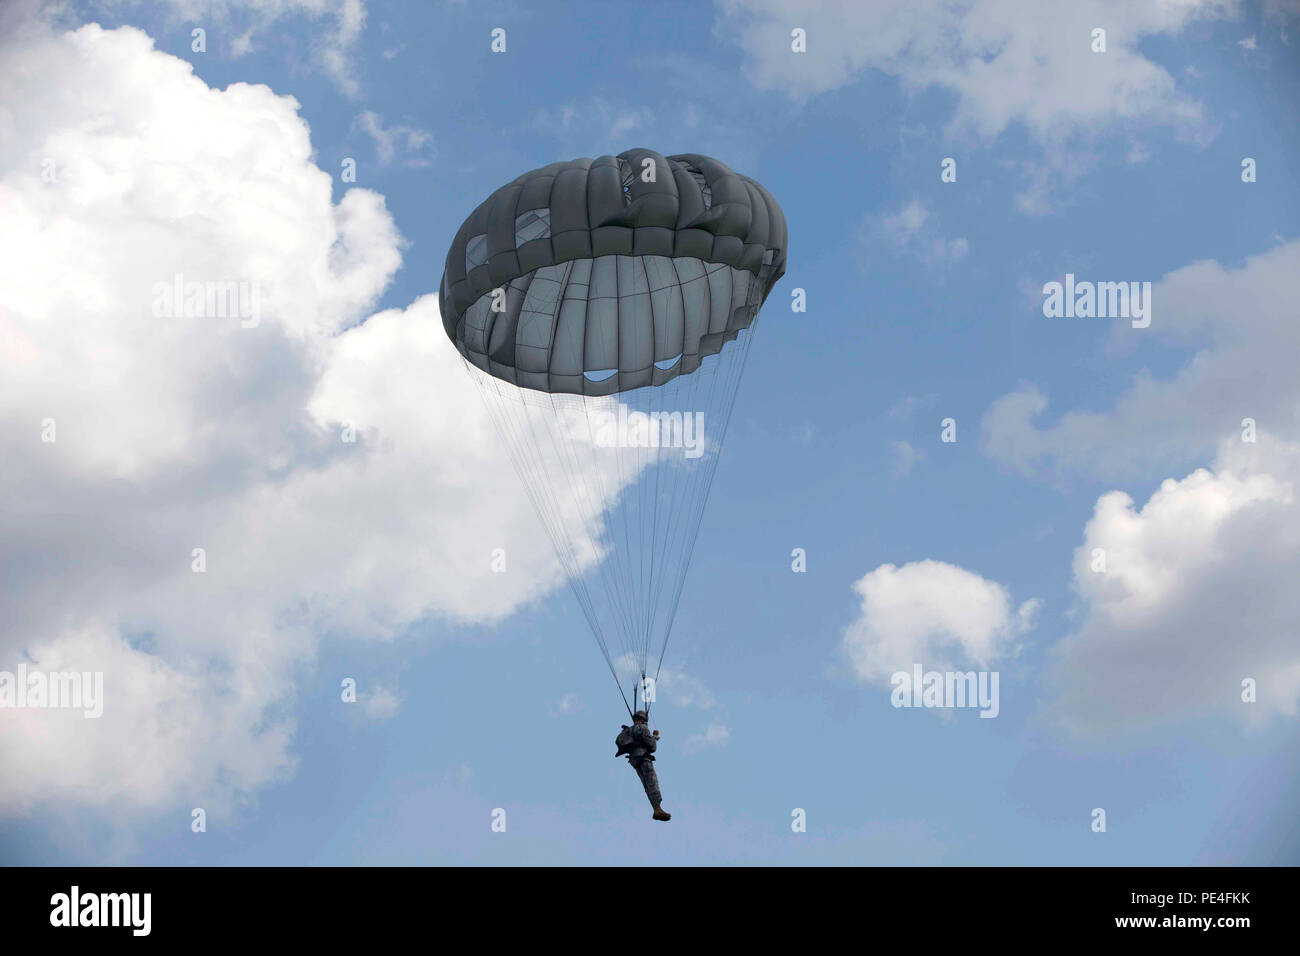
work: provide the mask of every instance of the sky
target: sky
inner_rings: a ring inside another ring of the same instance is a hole
[[[0,8],[0,698],[5,671],[102,673],[102,712],[0,705],[0,863],[263,865],[1151,865],[1300,863],[1300,588],[1300,175],[1300,6],[1294,2],[728,1],[653,5],[332,0],[12,1]],[[710,155],[762,183],[786,211],[788,270],[763,307],[669,646],[655,712],[667,826],[652,822],[634,773],[612,755],[624,705],[438,311],[442,263],[460,223],[493,191],[531,168],[637,148]],[[925,670],[998,674],[998,709],[896,707],[895,673]],[[256,282],[260,320],[159,314],[157,288],[176,277]],[[1146,317],[1049,315],[1050,282],[1137,283]]]

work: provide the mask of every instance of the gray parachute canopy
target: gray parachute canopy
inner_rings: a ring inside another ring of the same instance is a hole
[[[458,231],[447,256],[439,301],[445,330],[465,359],[498,379],[543,392],[601,396],[659,384],[694,370],[750,325],[772,287],[785,272],[787,235],[783,211],[764,187],[713,159],[695,153],[665,157],[644,148],[612,156],[555,163],[525,174],[495,192],[472,213]]]

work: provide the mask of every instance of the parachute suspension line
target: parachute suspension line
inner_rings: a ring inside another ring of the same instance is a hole
[[[633,652],[636,623],[641,614],[633,578],[630,558],[632,538],[627,523],[627,506],[619,508],[620,498],[627,498],[629,477],[625,464],[621,436],[615,435],[613,446],[615,488],[611,490],[606,479],[607,462],[594,452],[596,468],[577,466],[577,480],[586,486],[588,472],[595,471],[601,486],[596,511],[602,524],[612,539],[613,556],[600,554],[593,544],[593,555],[600,561],[602,576],[608,570],[607,580],[612,579],[613,587],[606,591],[620,620],[616,622],[622,634],[621,644],[625,654]],[[623,400],[618,394],[602,399],[578,398],[587,429],[587,448],[593,450],[600,446],[593,432],[592,414],[616,413]],[[605,521],[605,515],[611,509],[621,511],[622,535],[613,521]],[[604,327],[599,325],[595,327],[600,338],[597,345],[603,350],[606,345]],[[618,285],[619,271],[616,266],[614,273],[616,299],[619,292]],[[616,324],[613,345],[613,354],[619,354]],[[588,323],[583,327],[590,333],[592,324]],[[587,310],[591,309],[591,300],[587,301]]]
[[[663,385],[648,385],[602,397],[521,388],[465,361],[551,545],[630,715],[639,705],[650,713],[648,673],[659,679],[706,504],[716,472],[757,320],[754,315],[745,329],[712,334],[734,336],[715,353],[703,355],[689,372],[681,370]],[[716,302],[754,304],[758,285],[752,276],[741,280],[724,265],[683,281],[675,261],[677,307],[711,316]],[[584,354],[618,354],[618,325],[588,323]],[[644,261],[634,270],[634,288],[623,273],[623,294],[638,297],[651,283]],[[621,685],[622,675],[635,678],[631,705]],[[696,283],[696,295],[688,300],[686,288]],[[614,332],[614,343],[600,341]]]
[[[613,399],[590,399],[584,396],[559,395],[522,389],[473,369],[466,363],[467,371],[488,388],[498,431],[506,438],[513,464],[549,537],[598,646],[627,706],[607,636],[586,580],[584,564],[596,563],[602,591],[618,618],[622,619],[620,630],[627,636],[636,631],[631,582],[620,575],[620,561],[605,560],[609,553],[590,532],[588,523],[603,521],[603,510],[617,501],[620,489],[609,490],[605,467],[588,467],[577,459],[571,433],[579,422],[586,429],[586,446],[595,447],[592,423],[592,409],[612,405]],[[574,524],[566,521],[561,504],[561,489],[573,493],[580,510],[581,540],[571,540],[563,531]],[[538,478],[529,474],[528,462],[544,474],[548,462],[558,464],[558,475]],[[548,460],[536,436],[539,431],[548,437],[551,456]],[[622,554],[630,550],[625,543],[632,537],[625,533],[623,547],[614,549]],[[624,478],[621,455],[615,479]],[[586,546],[586,555],[575,552],[575,544]],[[600,490],[592,492],[592,472]],[[530,416],[543,404],[546,410]]]
[[[576,493],[584,517],[598,514],[601,499],[595,499],[587,485],[587,469],[564,460],[570,449],[557,434],[571,428],[572,408],[557,408],[554,395],[545,393],[550,417],[540,422],[536,413],[540,404],[534,393],[481,373],[475,381],[490,383],[498,416],[498,429],[510,445],[510,456],[553,545],[562,567],[621,695],[622,689],[603,629],[584,575],[582,558],[573,550],[577,543],[564,534],[565,525],[557,482],[552,480],[538,480],[528,474],[527,461],[544,474],[547,461],[559,462],[572,491]],[[537,439],[538,432],[545,433],[550,441],[551,459],[547,458]],[[604,561],[600,561],[600,572],[607,593],[617,595],[616,589],[610,587]],[[591,557],[599,557],[599,547],[587,532],[585,536]]]
[[[655,599],[657,593],[654,588],[656,565],[663,572],[662,562],[666,555],[661,556],[661,550],[658,546],[659,507],[661,478],[666,469],[662,460],[656,462],[653,501],[655,506],[651,508],[652,516],[649,553],[649,572],[645,590],[649,612],[643,620],[644,624],[642,641],[645,649],[641,663],[642,679],[644,685],[645,670],[650,651],[654,623],[657,609]],[[675,501],[670,494],[668,498],[670,510]],[[652,420],[654,412],[653,397],[651,398]]]
[[[611,453],[596,461],[594,467],[578,467],[578,479],[585,485],[588,472],[594,472],[600,484],[600,491],[595,510],[612,543],[601,561],[602,572],[607,571],[612,583],[609,593],[619,617],[620,644],[625,655],[631,651],[639,613],[636,588],[632,577],[630,555],[633,550],[630,546],[634,539],[627,524],[627,508],[631,490],[626,487],[630,480],[620,436],[615,434]],[[616,415],[621,400],[614,395],[604,399],[582,399],[587,447],[593,449],[601,447],[594,416]],[[612,510],[622,511],[617,522],[606,516]],[[611,477],[615,487],[610,487]]]
[[[686,482],[686,467],[671,469],[671,488],[667,495],[669,503],[669,514],[665,524],[664,542],[661,548],[657,540],[658,508],[655,509],[656,526],[652,531],[651,547],[652,555],[662,553],[663,557],[659,564],[661,572],[658,588],[654,586],[652,565],[651,586],[654,595],[650,602],[652,611],[646,630],[647,652],[658,614],[663,586],[672,551],[669,544],[672,530],[679,526],[680,513],[691,513],[686,509],[685,496],[679,493],[679,486]],[[685,388],[687,395],[685,401],[681,402],[684,414],[689,414],[689,410],[698,406],[696,402],[701,380],[715,370],[701,367],[688,377],[689,381]],[[673,271],[678,305],[684,315],[688,309],[683,290],[683,282],[675,261],[670,259],[669,263]],[[704,287],[708,294],[708,276],[706,268]],[[656,469],[656,482],[664,469]],[[656,484],[656,500],[658,500],[658,488]],[[665,631],[665,645],[669,634]],[[686,424],[683,419],[683,430]]]
[[[575,451],[556,434],[556,429],[539,428],[550,436],[553,453],[562,464],[566,482],[579,499],[584,520],[591,521],[593,515],[598,515],[608,495],[602,468],[586,468],[576,458]],[[607,594],[619,615],[625,622],[629,620],[622,584],[618,579],[616,566],[611,570],[609,561],[599,560],[597,571]],[[588,407],[582,404],[566,407],[573,404],[561,400],[561,407],[557,408],[555,395],[547,394],[553,421],[562,423],[559,428],[568,429],[574,425],[577,415],[567,413],[579,408],[583,411],[582,423],[586,429],[588,442],[594,444]],[[608,652],[606,635],[598,617],[592,624],[593,631],[613,670],[613,663]],[[584,528],[584,536],[593,561],[602,557],[599,542]],[[594,493],[590,483],[592,471],[601,484],[601,488]],[[582,568],[579,564],[575,569],[585,590],[585,577],[582,573]]]
[[[507,443],[510,459],[551,543],[600,649],[629,714],[631,713],[607,645],[603,637],[599,619],[571,544],[561,532],[558,502],[541,493],[546,485],[536,486],[525,471],[525,447],[531,443],[535,461],[539,460],[540,449],[535,440],[535,430],[527,425],[527,405],[521,392],[517,387],[482,372],[465,361],[466,371],[478,385],[498,432]],[[505,389],[514,389],[517,394],[507,394]]]
[[[651,640],[659,610],[659,603],[671,552],[669,545],[670,533],[675,526],[674,519],[678,514],[678,507],[683,497],[677,490],[685,479],[681,477],[687,470],[683,467],[669,469],[661,468],[656,469],[655,501],[659,500],[659,477],[665,470],[669,470],[670,488],[667,494],[669,513],[664,525],[665,532],[663,546],[658,545],[659,508],[654,509],[655,522],[652,528],[651,543],[652,560],[650,581],[648,589],[652,594],[650,601],[651,613],[646,625],[647,660],[642,664],[643,670],[648,662]],[[696,396],[700,379],[711,370],[700,368],[693,375],[687,376],[690,380],[684,390],[688,393],[685,401],[681,402],[683,415],[689,414],[689,410],[696,407]],[[674,260],[669,260],[676,282],[674,286],[679,307],[685,314],[686,305],[683,293],[681,277]],[[654,585],[654,555],[662,555],[659,565],[660,575],[658,588]],[[686,424],[683,418],[683,431]]]
[[[696,485],[699,494],[698,507],[701,513],[707,501],[727,434],[739,387],[759,317],[756,313],[747,329],[743,330],[732,344],[736,352],[725,372],[726,381],[720,390],[715,387],[710,394],[710,399],[720,397],[718,410],[722,417],[722,426],[718,433],[718,445],[706,466],[708,470],[704,480]],[[690,536],[683,548],[683,560],[687,566],[680,573],[670,602],[663,643],[655,669],[655,679],[657,683],[681,598],[689,565],[702,521],[696,521],[693,529],[686,523],[685,531]]]
[[[642,474],[649,458],[654,457],[654,489],[646,489],[647,482],[640,482],[643,506],[645,493],[650,493],[650,507],[640,507],[640,540],[645,540],[647,509],[651,514],[649,547],[640,548],[642,560],[641,591],[644,613],[638,619],[643,625],[640,641],[640,653],[639,666],[643,689],[645,684],[645,674],[651,649],[652,627],[654,618],[653,587],[658,550],[655,545],[660,507],[660,479],[667,466],[659,443],[647,442],[642,454]],[[664,398],[666,394],[661,387],[650,386],[648,400],[651,422],[659,421],[662,429],[662,418],[656,418],[655,400]],[[654,288],[643,256],[635,260],[640,269],[641,278],[647,290]]]
[[[608,548],[603,556],[596,542],[592,541],[593,556],[599,559],[599,570],[618,619],[614,622],[624,636],[622,644],[626,644],[626,635],[632,632],[635,618],[634,595],[631,583],[620,574],[623,569],[617,560],[609,560]],[[605,524],[604,509],[615,506],[622,489],[610,489],[605,469],[599,461],[595,467],[587,467],[565,446],[572,464],[573,484],[588,493],[585,502],[589,515],[599,515],[598,521]],[[597,437],[593,429],[592,411],[595,406],[591,401],[584,401],[581,406],[588,447],[597,447]],[[590,494],[589,477],[593,472],[600,487],[594,496]],[[613,477],[620,482],[623,473],[620,463]],[[612,536],[616,529],[605,528]]]
[[[577,459],[574,450],[552,430],[543,428],[551,437],[553,451],[568,466],[565,470],[568,485],[581,499],[582,521],[603,521],[602,510],[611,499],[602,467],[585,467]],[[618,563],[607,559],[609,554],[602,554],[600,544],[584,529],[591,560],[596,562],[603,589],[624,631],[631,628],[630,598],[624,582],[620,580]],[[622,691],[616,668],[608,647],[608,640],[598,614],[593,613],[589,623],[616,683]],[[591,404],[578,398],[577,407],[581,408],[588,444],[595,446],[590,417]],[[585,575],[580,564],[575,563],[573,575],[586,591]],[[600,484],[600,489],[593,493],[590,482],[592,471]],[[555,416],[555,396],[549,393],[548,397]],[[577,422],[569,422],[564,427],[569,428]]]
[[[680,566],[682,559],[680,547],[671,542],[673,530],[683,529],[680,537],[685,538],[685,530],[691,523],[690,516],[695,515],[695,505],[691,493],[697,489],[690,485],[685,477],[678,477],[670,494],[670,513],[666,525],[662,550],[665,556],[664,563],[668,563],[672,555],[677,555],[674,566]],[[687,409],[697,407],[698,394],[701,390],[700,382],[707,376],[711,386],[717,387],[713,380],[716,376],[717,367],[711,366],[698,370],[690,377],[687,400],[682,403]],[[655,595],[654,605],[656,618],[660,607],[660,598],[667,575],[663,575]],[[671,628],[671,619],[664,630],[664,648]],[[674,476],[685,475],[686,468],[674,469]],[[687,483],[686,494],[680,493],[676,487]],[[684,580],[686,568],[682,567],[678,574]],[[663,653],[662,648],[658,659],[661,665]],[[681,520],[682,513],[687,516],[686,520]],[[703,437],[697,433],[697,441]],[[656,668],[656,680],[660,671]]]
[[[639,593],[642,599],[642,612],[637,620],[641,625],[638,630],[638,664],[643,684],[650,648],[651,637],[649,628],[652,617],[651,592],[649,583],[653,581],[656,553],[652,531],[648,547],[639,548]],[[654,478],[653,489],[648,481],[638,481],[639,507],[639,540],[646,541],[646,515],[648,510],[653,518],[657,518],[659,501],[659,484],[664,464],[658,448],[651,448],[652,443],[648,442],[640,452],[640,474],[644,474],[649,458],[654,457]],[[662,396],[662,388],[652,386],[646,391],[650,422],[658,421],[655,416],[655,401]],[[652,520],[651,529],[658,523]],[[640,261],[644,274],[644,260]],[[646,283],[649,288],[649,279],[647,275]],[[650,496],[647,506],[646,495]]]
[[[645,620],[644,589],[637,587],[645,561],[645,547],[632,547],[633,543],[644,540],[643,534],[634,535],[631,528],[629,511],[631,507],[620,507],[622,531],[621,543],[626,557],[622,564],[626,572],[628,588],[632,596],[632,626],[624,635],[625,652],[632,658],[633,667],[644,671],[646,653],[641,648],[639,622]],[[627,504],[635,503],[637,525],[641,527],[645,509],[644,483],[641,479],[645,466],[646,452],[643,446],[634,446],[635,450],[629,451],[624,436],[618,435],[614,443],[618,465],[617,472],[624,483],[629,483]],[[620,405],[631,403],[643,398],[650,404],[654,398],[654,388],[650,388],[642,395],[618,393],[615,400]],[[622,301],[624,290],[621,283],[621,269],[616,268],[614,274],[616,299]],[[622,323],[615,326],[616,354],[621,354],[618,332]],[[637,467],[633,473],[627,470],[627,458],[635,459]],[[634,273],[630,292],[635,293],[637,284]],[[644,289],[649,292],[648,279]]]
[[[653,540],[650,546],[637,549],[637,592],[640,599],[637,619],[638,625],[635,635],[636,661],[639,670],[643,675],[649,650],[649,637],[645,630],[645,623],[649,620],[646,575],[648,567],[653,567],[654,559]],[[637,512],[638,540],[645,541],[646,523],[646,512],[655,510],[658,503],[657,497],[651,498],[647,508],[648,481],[641,480],[637,484],[638,503]],[[644,474],[651,453],[648,441],[645,446],[637,450],[638,475]],[[654,415],[655,401],[660,390],[652,386],[646,390],[646,401],[651,423],[655,420]],[[656,490],[661,469],[657,461],[654,468]]]
[[[702,514],[703,501],[700,505],[697,512],[693,493],[698,492],[701,482],[697,480],[687,491],[687,495],[681,495],[683,509],[688,518],[678,524],[682,529],[683,543],[691,521],[691,516],[695,517],[694,525],[698,528]],[[711,406],[711,400],[717,389],[717,379],[722,377],[725,347],[719,353],[713,367],[703,367],[697,370],[695,378],[706,374],[710,375],[707,404]],[[656,682],[662,667],[662,663],[675,614],[674,605],[665,624],[664,638],[656,668]],[[705,270],[703,290],[706,298],[705,314],[711,314],[713,307],[713,288],[710,279],[710,273],[706,265]],[[689,566],[690,555],[683,546],[683,554],[678,560],[684,562],[686,566],[679,571],[675,599],[679,598],[681,589]],[[691,381],[691,405],[696,403],[698,381]],[[733,353],[726,358],[734,363],[738,357]],[[674,272],[678,276],[680,289],[680,276],[674,264]],[[707,467],[709,462],[702,462],[699,467]],[[716,453],[710,456],[716,462]],[[687,496],[692,499],[688,503]]]
[[[617,674],[615,672],[615,682],[618,687],[621,697],[631,719],[633,712],[633,707],[628,705],[628,702],[626,696],[622,690],[621,685],[617,678]],[[610,673],[614,673],[612,667]],[[635,693],[634,695],[634,704],[635,702]]]

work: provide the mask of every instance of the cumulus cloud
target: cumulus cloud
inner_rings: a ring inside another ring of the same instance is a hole
[[[1081,737],[1107,735],[1194,717],[1226,717],[1245,723],[1260,723],[1279,716],[1295,717],[1300,706],[1300,647],[1295,630],[1300,617],[1300,514],[1295,493],[1300,476],[1300,444],[1262,435],[1254,444],[1225,438],[1211,467],[1196,470],[1180,480],[1166,479],[1140,508],[1125,492],[1112,491],[1099,498],[1073,561],[1074,586],[1082,601],[1083,621],[1052,653],[1053,716]],[[1243,679],[1256,681],[1258,702],[1242,702]]]
[[[435,297],[367,316],[401,262],[401,240],[381,195],[354,188],[333,203],[330,177],[312,163],[309,133],[293,99],[245,83],[214,91],[135,28],[52,33],[27,20],[0,44],[0,81],[9,108],[0,116],[0,443],[7,449],[0,496],[21,506],[0,509],[0,666],[104,671],[103,718],[76,721],[57,711],[16,711],[0,725],[0,814],[63,803],[129,811],[181,800],[213,808],[291,772],[296,685],[311,670],[321,633],[384,640],[422,619],[493,621],[561,582],[552,555],[459,358],[446,345]],[[158,290],[183,282],[238,283],[260,290],[259,320],[251,325],[230,314],[158,312]],[[510,573],[490,574],[488,550],[509,546]],[[599,522],[600,515],[567,502],[576,520]]]
[[[981,448],[1000,464],[1028,476],[1057,478],[1078,473],[1113,480],[1138,478],[1160,469],[1208,459],[1225,429],[1240,425],[1246,417],[1284,439],[1300,438],[1300,378],[1295,357],[1300,353],[1300,325],[1295,320],[1295,303],[1300,294],[1300,241],[1293,241],[1247,259],[1234,269],[1213,261],[1200,261],[1176,270],[1153,286],[1151,326],[1137,331],[1127,325],[1116,330],[1117,344],[1128,344],[1140,335],[1195,353],[1176,374],[1163,380],[1142,369],[1109,410],[1066,413],[1054,424],[1040,426],[1036,421],[1048,408],[1048,396],[1033,383],[1025,383],[992,403],[981,424]]]
[[[200,804],[215,812],[229,807],[233,793],[249,790],[292,771],[296,763],[287,751],[293,727],[273,708],[251,704],[248,698],[261,679],[248,652],[228,658],[238,668],[221,686],[229,700],[214,706],[212,690],[197,671],[180,667],[167,655],[145,653],[121,635],[117,628],[90,621],[26,643],[27,670],[101,672],[104,676],[104,712],[98,720],[83,719],[80,711],[7,708],[0,736],[0,761],[6,772],[0,780],[0,814],[31,809],[37,802],[70,800],[82,805],[112,810],[131,807],[169,793],[206,799]],[[13,643],[5,641],[5,670],[14,670]],[[263,666],[279,670],[279,653],[271,652]],[[215,786],[217,772],[224,778],[220,787]]]
[[[845,630],[842,645],[858,678],[870,682],[886,682],[895,671],[911,669],[917,662],[929,670],[950,670],[972,665],[982,668],[1017,651],[1017,639],[1033,626],[1039,602],[1031,599],[1014,608],[1007,590],[1002,585],[951,564],[928,559],[899,566],[883,564],[853,584],[862,601],[859,616]]]

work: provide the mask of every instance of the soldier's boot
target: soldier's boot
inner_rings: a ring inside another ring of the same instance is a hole
[[[671,819],[671,815],[663,810],[660,806],[656,805],[654,808],[652,818],[659,821],[668,821]]]

